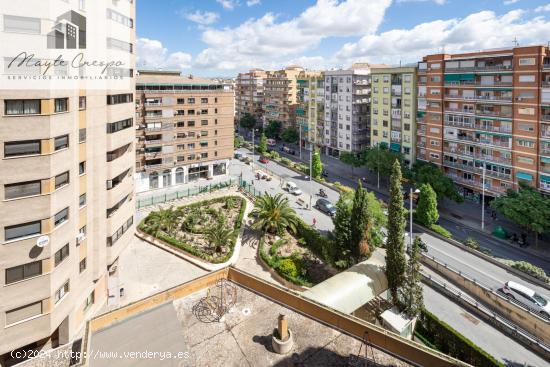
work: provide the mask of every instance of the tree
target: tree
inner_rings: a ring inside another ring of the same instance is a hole
[[[278,121],[272,120],[273,121],[269,121],[264,131],[267,137],[273,139],[278,139],[281,132],[281,128],[282,124]]]
[[[209,243],[214,246],[217,253],[221,252],[224,247],[230,242],[235,234],[235,230],[218,225],[213,225],[206,233],[206,238]]]
[[[429,228],[438,221],[439,217],[437,206],[437,196],[436,192],[432,189],[431,185],[426,183],[420,186],[420,195],[417,207],[414,215],[417,222]]]
[[[267,151],[267,138],[265,134],[263,132],[261,135],[259,144],[257,150],[259,154],[265,154]]]
[[[292,127],[288,127],[281,133],[281,137],[284,142],[291,144],[298,142],[299,137],[299,133],[296,129]]]
[[[272,196],[267,193],[258,198],[255,202],[254,208],[251,213],[251,216],[256,217],[254,227],[262,230],[265,232],[281,234],[284,233],[284,230],[289,229],[293,232],[295,232],[298,219],[294,210],[290,206],[287,198],[280,193]]]
[[[421,276],[420,251],[422,246],[422,242],[421,238],[417,236],[414,240],[411,250],[411,253],[408,262],[406,276],[406,283],[403,289],[404,307],[405,313],[411,318],[419,316],[424,306],[423,303],[423,293],[421,281]]]
[[[372,225],[372,221],[369,214],[367,192],[362,186],[361,182],[359,182],[357,191],[355,191],[350,221],[351,229],[351,248],[354,259],[358,262],[363,257],[367,257],[370,255],[371,249],[369,245],[369,237]]]
[[[341,152],[339,158],[342,162],[350,166],[351,166],[352,174],[354,173],[354,168],[359,167],[363,164],[361,160],[356,154],[349,152]]]
[[[145,223],[153,232],[155,236],[162,232],[171,235],[174,231],[177,223],[178,223],[181,214],[178,210],[174,210],[172,207],[165,209],[161,209],[157,211],[152,212],[146,217]]]
[[[403,194],[401,184],[402,176],[401,171],[401,167],[397,159],[394,163],[390,180],[390,196],[388,206],[388,234],[386,246],[386,274],[391,295],[394,304],[399,304],[398,292],[405,282],[405,267],[406,265],[404,243],[405,211],[403,204]]]
[[[506,195],[499,197],[492,201],[490,205],[497,211],[515,223],[529,231],[534,232],[536,240],[536,246],[538,246],[538,239],[539,235],[550,231],[550,198],[543,196],[540,192],[533,188],[524,184],[520,184],[520,188],[518,192],[509,189]]]
[[[347,268],[352,264],[351,257],[351,217],[353,196],[351,192],[344,192],[340,194],[339,199],[336,204],[336,213],[333,220],[334,226],[333,235],[334,243],[337,248],[336,254],[339,254],[339,260],[337,261],[337,265],[342,268]]]
[[[241,136],[236,136],[234,139],[234,147],[237,148],[241,146],[244,142],[244,138]]]
[[[451,178],[447,177],[440,168],[431,163],[418,161],[413,164],[412,170],[410,172],[410,178],[419,186],[422,184],[429,183],[437,195],[437,197],[440,201],[444,196],[454,201],[459,203],[463,201],[462,197],[458,192]]]
[[[311,174],[313,178],[320,178],[323,170],[323,165],[321,161],[320,154],[319,150],[315,147],[312,153],[312,161],[311,165],[312,169],[312,173]]]
[[[385,177],[389,177],[392,173],[393,166],[396,159],[401,165],[403,159],[401,154],[389,150],[386,146],[382,145],[382,146],[373,147],[364,151],[361,155],[362,164],[366,165],[369,169],[375,171],[379,172],[381,176]]]
[[[240,126],[245,129],[250,130],[255,127],[256,123],[257,123],[255,117],[248,113],[244,113],[246,114],[240,119]]]

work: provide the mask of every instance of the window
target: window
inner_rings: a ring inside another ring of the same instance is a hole
[[[84,226],[79,229],[79,233],[76,239],[76,244],[77,246],[86,238],[87,232],[87,228],[85,224]]]
[[[520,75],[519,78],[519,82],[534,82],[535,80],[535,75]]]
[[[79,129],[79,143],[82,143],[86,141],[86,128],[83,128]]]
[[[86,96],[80,96],[79,99],[79,110],[84,110],[86,109],[86,105],[87,99],[86,101]]]
[[[430,76],[430,81],[435,83],[439,83],[441,81],[441,77],[439,76],[432,76],[431,78]]]
[[[126,145],[114,150],[110,152],[107,152],[106,156],[107,162],[109,162],[113,161],[122,156],[130,149],[131,145],[131,142],[130,144],[126,144]]]
[[[532,124],[523,123],[519,123],[518,125],[518,129],[523,131],[532,132],[534,131],[534,125]]]
[[[188,104],[194,104],[195,102],[195,98],[188,98],[187,101]]]
[[[68,220],[69,212],[69,208],[65,208],[59,212],[54,216],[54,226],[56,227],[62,224]]]
[[[113,105],[133,102],[133,94],[130,93],[128,94],[107,95],[107,104],[109,105]]]
[[[33,100],[5,100],[5,115],[20,115],[41,114],[41,102],[38,98]]]
[[[6,325],[10,325],[25,320],[29,319],[42,314],[42,300],[34,303],[17,308],[6,312]]]
[[[4,15],[4,31],[7,32],[19,33],[34,34],[41,34],[41,20],[38,18],[25,17],[8,15]]]
[[[201,120],[201,126],[207,126],[208,124],[208,120]]]
[[[118,239],[132,226],[133,222],[133,216],[128,219],[126,223],[123,224],[112,236],[107,238],[107,246],[113,246]]]
[[[86,270],[87,265],[86,258],[82,259],[79,263],[79,273],[81,273]]]
[[[127,199],[131,199],[131,195],[127,195],[112,207],[107,209],[106,212],[106,217],[108,218],[112,216],[123,204],[129,200]],[[168,171],[168,182],[170,179],[170,171]]]
[[[434,153],[430,153],[430,157],[434,159],[439,159],[439,154]]]
[[[534,160],[533,159],[528,157],[518,156],[517,158],[517,162],[520,163],[527,164],[531,165],[534,164]]]
[[[64,186],[69,184],[69,173],[68,171],[66,172],[56,176],[55,179],[55,188],[56,190]]]
[[[79,196],[79,207],[81,208],[85,206],[87,201],[86,193],[85,193]]]
[[[69,144],[68,135],[64,135],[64,136],[57,137],[56,136],[54,146],[55,144],[55,151],[62,150],[60,149],[65,149],[69,147]]]
[[[188,127],[194,127],[195,125],[195,121],[188,121],[187,124]]]
[[[208,135],[208,131],[201,131],[200,134],[201,137],[207,137]]]
[[[124,130],[133,126],[133,118],[128,118],[130,119],[121,120],[116,122],[110,123],[107,124],[107,134],[115,133],[119,131]]]
[[[519,61],[519,65],[522,66],[526,66],[535,65],[535,58],[520,58]]]
[[[4,186],[5,198],[6,200],[37,195],[41,195],[41,181],[37,180],[39,181],[34,181],[10,184]]]
[[[208,114],[208,109],[201,109],[201,110],[200,114],[203,115]]]
[[[54,257],[55,267],[56,267],[65,259],[69,256],[69,244],[67,244],[64,246],[55,253]]]
[[[86,299],[84,307],[84,310],[86,310],[92,306],[94,304],[95,300],[95,293],[93,290],[88,297]]]
[[[68,111],[68,98],[56,98],[54,101],[54,111],[55,113],[66,112]]]
[[[5,226],[5,240],[7,241],[21,238],[36,235],[41,233],[41,221],[36,221],[32,222],[10,226]]]
[[[203,104],[207,104],[208,102],[208,98],[201,98],[201,103]]]
[[[433,63],[429,66],[433,69],[440,69],[441,65],[440,63]]]
[[[109,190],[117,186],[130,174],[131,170],[132,169],[128,169],[122,173],[111,180],[107,180],[106,182],[107,190]]]
[[[518,112],[519,114],[528,115],[534,115],[535,113],[535,109],[531,107],[526,107],[524,108],[518,108]]]
[[[63,299],[65,295],[69,292],[69,280],[67,280],[55,293],[55,303],[57,303],[62,299]]]
[[[86,172],[86,161],[84,161],[79,163],[79,175],[84,175]]]
[[[519,139],[517,141],[518,146],[528,148],[534,148],[535,144],[535,142],[534,141]]]
[[[133,44],[116,39],[108,37],[107,40],[107,48],[109,49],[113,49],[122,51],[130,53],[133,53]]]
[[[33,140],[32,141],[28,141],[8,142],[4,143],[4,156],[7,157],[25,156],[30,155],[34,155],[41,154],[41,140]]]
[[[26,279],[34,277],[42,274],[42,260],[18,266],[6,269],[5,271],[6,279],[6,285]]]
[[[121,24],[130,28],[133,28],[133,19],[125,16],[111,9],[107,9],[107,19],[110,19]]]
[[[183,104],[185,103],[185,99],[183,98],[178,98],[177,100],[177,104]]]
[[[204,158],[202,159],[207,158],[208,158],[208,154],[206,151],[205,153],[201,153],[201,158]]]

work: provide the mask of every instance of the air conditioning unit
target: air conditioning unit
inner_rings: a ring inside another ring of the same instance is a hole
[[[86,235],[83,233],[79,233],[76,237],[76,242],[79,243],[85,239]]]
[[[107,180],[106,184],[107,186],[107,188],[108,190],[112,188],[113,187],[113,183],[112,180]]]

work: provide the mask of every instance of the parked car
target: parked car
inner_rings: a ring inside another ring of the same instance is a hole
[[[322,199],[318,199],[315,205],[316,208],[322,212],[332,217],[335,216],[336,212],[336,208],[335,207],[329,200],[321,198]]]
[[[550,317],[550,302],[545,298],[531,289],[518,283],[511,281],[507,281],[502,289],[500,290],[504,293],[510,298],[517,300],[526,304],[534,308],[534,309],[548,317]]]
[[[296,184],[292,182],[287,182],[284,188],[286,190],[290,193],[297,196],[302,194],[302,191],[298,188]]]
[[[269,163],[269,161],[267,157],[263,156],[261,156],[259,160],[259,162],[265,164]]]
[[[243,153],[241,152],[235,152],[234,154],[234,158],[240,160],[241,160],[242,156],[243,158]]]
[[[275,139],[267,139],[267,145],[271,147],[276,146],[276,142]]]
[[[242,161],[247,164],[251,164],[252,160],[250,157],[244,157]]]

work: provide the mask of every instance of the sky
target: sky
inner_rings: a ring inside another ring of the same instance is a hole
[[[233,77],[252,68],[275,70],[293,64],[316,70],[348,67],[355,62],[384,63],[391,65],[405,64],[417,62],[425,55],[444,51],[450,53],[472,51],[513,46],[516,41],[519,45],[546,44],[550,43],[550,0],[138,0],[136,17],[137,41],[136,47],[138,68],[180,70],[184,73],[210,77],[218,76]]]

